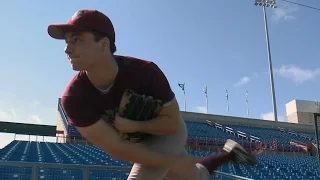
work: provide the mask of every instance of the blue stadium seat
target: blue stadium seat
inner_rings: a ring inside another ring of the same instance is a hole
[[[132,164],[115,159],[97,147],[92,145],[76,144],[66,144],[42,142],[13,141],[7,146],[0,150],[0,158],[3,161],[13,161],[32,162],[51,163],[80,165],[102,165],[122,167],[130,167]],[[258,165],[251,167],[246,165],[229,163],[221,166],[219,170],[223,172],[255,179],[305,179],[320,179],[320,171],[316,157],[304,156],[265,155],[258,155]],[[54,177],[54,179],[82,179],[82,171],[78,169],[44,168],[39,168],[38,172],[40,180],[53,179],[49,177]],[[23,168],[2,166],[0,169],[0,179],[30,179],[31,168]],[[89,176],[91,180],[104,179],[110,179],[113,177],[117,179],[125,179],[130,171],[126,170],[102,170],[94,169],[89,171]],[[189,153],[195,156],[200,157],[217,154],[214,152],[189,150]]]

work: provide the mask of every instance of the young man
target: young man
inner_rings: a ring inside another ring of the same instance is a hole
[[[187,137],[187,130],[186,125],[180,114],[178,104],[165,76],[158,66],[153,62],[130,57],[113,55],[116,50],[114,28],[109,18],[97,10],[89,10],[83,9],[74,14],[67,24],[57,24],[48,26],[48,33],[52,38],[66,40],[65,52],[71,65],[72,69],[79,72],[68,84],[61,98],[62,105],[68,117],[70,124],[76,126],[79,132],[87,139],[116,158],[122,160],[135,163],[127,179],[152,180],[161,180],[165,177],[174,180],[180,179],[201,180],[207,180],[220,165],[231,161],[241,163],[256,164],[256,158],[249,154],[237,143],[231,140],[227,141],[224,147],[225,152],[215,156],[210,156],[199,159],[188,155],[184,147]],[[120,117],[116,114],[116,110],[119,105],[122,94],[125,89],[130,89],[139,94],[147,94],[163,101],[164,105],[158,117],[145,122],[134,121]],[[151,138],[136,144],[127,142],[117,132],[124,133],[143,132],[153,134]],[[109,125],[111,120],[114,125]]]

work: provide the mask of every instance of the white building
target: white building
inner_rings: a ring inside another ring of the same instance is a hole
[[[286,104],[286,114],[288,122],[291,123],[305,124],[314,125],[314,114],[312,113],[320,113],[320,102],[316,101],[300,100],[295,99],[290,102]]]

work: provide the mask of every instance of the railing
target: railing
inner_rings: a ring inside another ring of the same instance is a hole
[[[65,126],[65,130],[67,133],[67,135],[72,137],[73,136],[77,136],[81,137],[81,135],[74,126],[72,126],[68,123],[68,119],[64,110],[61,105],[61,100],[59,97],[58,104],[58,111],[60,115],[63,122],[64,128]]]
[[[108,166],[100,166],[92,165],[88,166],[82,165],[60,164],[39,163],[23,162],[0,161],[0,179],[18,179],[22,178],[26,180],[34,180],[47,179],[46,176],[50,176],[51,179],[68,179],[81,180],[98,179],[103,177],[105,179],[107,178],[112,180],[121,179],[126,179],[130,171],[130,167]],[[243,177],[216,171],[216,176],[211,178],[217,180],[221,179],[232,180],[251,180],[251,179]],[[52,171],[49,174],[48,171]]]
[[[65,113],[61,105],[60,99],[59,97],[58,104],[58,110],[62,119],[64,125],[66,130],[68,131],[66,132],[69,132],[68,129],[69,131],[68,126],[68,121]]]
[[[318,163],[320,168],[320,155],[319,140],[319,124],[318,120],[319,122],[320,113],[314,113],[314,126],[315,132],[316,148],[318,159]]]
[[[233,175],[225,173],[219,171],[215,171],[216,175],[216,179],[218,176],[218,178],[220,177],[224,179],[227,178],[229,178],[233,180],[255,180],[253,179],[247,178],[235,175]]]

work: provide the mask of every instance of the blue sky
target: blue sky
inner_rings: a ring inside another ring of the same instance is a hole
[[[205,97],[202,90],[204,86],[208,85],[209,105],[209,113],[226,115],[226,106],[225,89],[229,90],[230,116],[246,116],[245,91],[249,91],[249,99],[250,117],[272,119],[272,109],[267,55],[262,8],[254,6],[254,0],[204,0],[196,2],[191,0],[157,1],[138,0],[134,1],[125,0],[121,1],[79,1],[75,3],[71,1],[43,1],[37,0],[31,1],[11,1],[1,2],[0,22],[2,21],[0,50],[1,54],[0,79],[0,120],[9,121],[55,125],[56,119],[57,100],[62,93],[66,85],[75,73],[71,68],[63,51],[65,45],[63,41],[52,40],[47,33],[47,25],[51,23],[64,23],[78,10],[84,8],[98,9],[108,15],[113,22],[116,30],[116,43],[118,50],[117,54],[133,56],[154,61],[160,66],[167,76],[180,104],[183,110],[183,93],[177,82],[186,82],[187,111],[203,112],[205,105]],[[319,82],[320,68],[319,54],[320,26],[318,22],[320,15],[317,11],[278,1],[278,9],[267,9],[273,64],[275,71],[275,84],[279,119],[285,120],[285,104],[294,99],[318,100],[320,87]],[[316,0],[299,1],[315,7],[320,7],[320,2]]]

